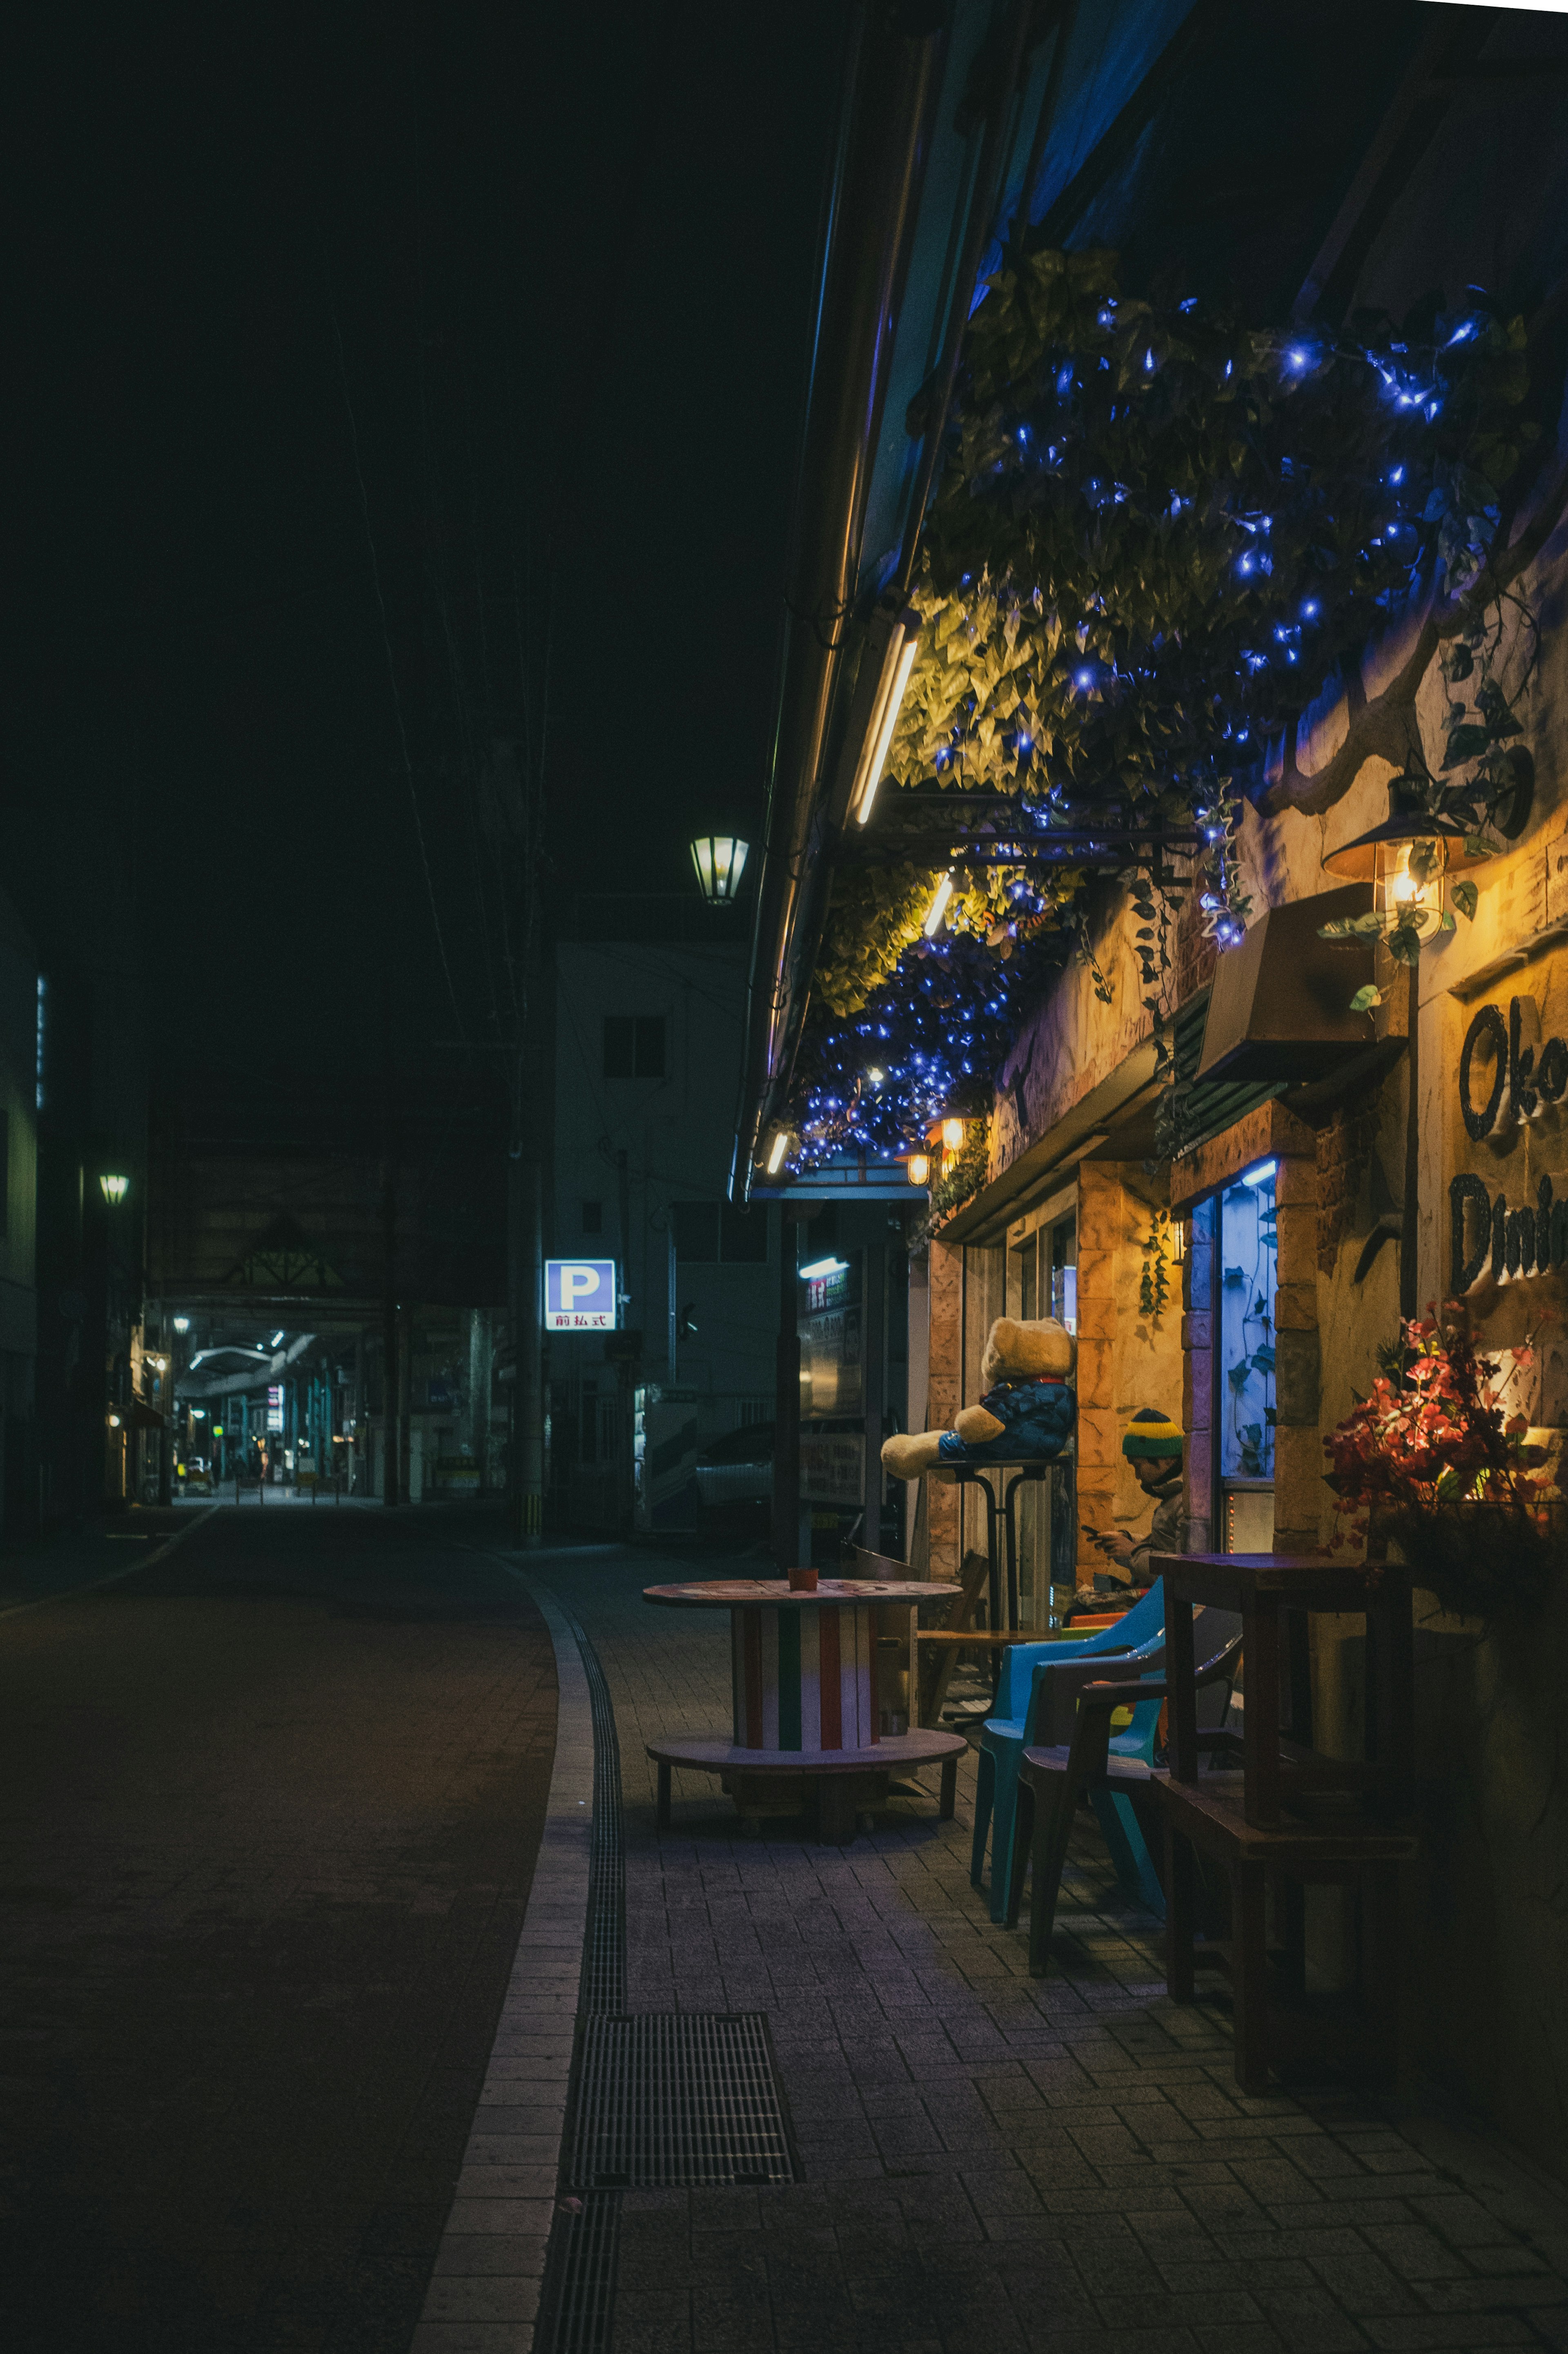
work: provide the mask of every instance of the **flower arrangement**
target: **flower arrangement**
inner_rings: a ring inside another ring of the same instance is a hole
[[[1333,1468],[1324,1476],[1338,1496],[1340,1519],[1331,1547],[1394,1540],[1416,1580],[1453,1612],[1490,1619],[1538,1608],[1564,1554],[1560,1493],[1546,1447],[1530,1441],[1528,1417],[1506,1410],[1500,1393],[1534,1361],[1529,1345],[1482,1355],[1467,1330],[1444,1328],[1433,1310],[1425,1320],[1408,1320],[1371,1392],[1323,1441]],[[1376,1576],[1382,1559],[1368,1558],[1368,1575]]]

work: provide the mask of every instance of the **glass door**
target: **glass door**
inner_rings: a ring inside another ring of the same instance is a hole
[[[1274,1161],[1266,1161],[1224,1190],[1219,1204],[1215,1419],[1219,1436],[1220,1517],[1219,1550],[1255,1553],[1273,1550],[1274,1516],[1277,1243]]]

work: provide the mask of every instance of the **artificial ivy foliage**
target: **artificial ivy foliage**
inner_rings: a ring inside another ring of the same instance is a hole
[[[974,1195],[985,1180],[989,1171],[990,1122],[983,1119],[970,1120],[962,1147],[946,1164],[930,1194],[927,1218],[923,1231],[926,1235],[939,1227],[948,1215]]]
[[[1266,753],[1341,663],[1351,662],[1435,577],[1483,578],[1505,500],[1537,430],[1522,412],[1529,384],[1522,325],[1475,311],[1333,338],[1254,326],[1223,308],[1124,296],[1114,254],[1037,251],[991,281],[969,327],[944,474],[925,530],[922,574],[910,599],[923,619],[919,652],[891,746],[884,794],[1001,792],[1017,799],[1020,831],[1167,822],[1197,832],[1202,852],[1192,875],[1205,927],[1223,947],[1240,938],[1248,910],[1238,891],[1234,826],[1244,793],[1262,780]],[[895,1150],[896,1090],[870,1110],[853,1085],[843,1017],[874,1013],[885,1037],[903,1021],[899,999],[920,985],[917,932],[940,870],[846,875],[836,885],[796,1088],[817,1154],[852,1136]],[[1021,864],[955,895],[948,925],[982,952],[961,966],[978,1053],[996,974],[1022,941],[1052,934],[1050,965],[1081,926],[1082,872]],[[1456,705],[1443,771],[1431,777],[1414,743],[1409,779],[1433,807],[1481,825],[1512,785],[1502,757],[1515,723],[1481,629],[1446,659]],[[1165,900],[1147,874],[1136,892],[1145,1002],[1159,1019],[1169,951]],[[993,1043],[991,1077],[1012,1031]]]
[[[1170,1211],[1162,1207],[1152,1212],[1150,1228],[1142,1242],[1139,1294],[1139,1312],[1158,1326],[1166,1311],[1171,1295],[1171,1263],[1166,1249],[1172,1240],[1173,1224]]]

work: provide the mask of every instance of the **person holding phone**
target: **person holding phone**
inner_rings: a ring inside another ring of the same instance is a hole
[[[1153,1553],[1181,1550],[1183,1437],[1180,1426],[1160,1410],[1145,1406],[1133,1415],[1122,1443],[1122,1452],[1132,1466],[1141,1488],[1154,1501],[1155,1509],[1149,1534],[1139,1539],[1124,1530],[1089,1532],[1107,1560],[1107,1573],[1096,1573],[1096,1590],[1107,1591],[1118,1585],[1146,1586],[1151,1580],[1150,1560]]]

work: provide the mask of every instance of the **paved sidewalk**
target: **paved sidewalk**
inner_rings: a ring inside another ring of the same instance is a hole
[[[767,2009],[807,2175],[790,2190],[627,2195],[615,2349],[622,2354],[1266,2354],[1568,2346],[1568,2211],[1560,2193],[1485,2138],[1408,2104],[1364,2103],[1351,2092],[1248,2099],[1234,2087],[1227,2016],[1219,2005],[1177,2009],[1165,1998],[1150,1922],[1119,1901],[1102,1854],[1086,1836],[1068,1872],[1051,1978],[1026,1976],[1023,1934],[993,1928],[968,1875],[973,1766],[960,1774],[959,1820],[939,1825],[933,1798],[901,1800],[879,1831],[835,1852],[784,1829],[748,1840],[712,1781],[677,1773],[673,1832],[656,1837],[648,1736],[725,1726],[730,1707],[727,1628],[700,1614],[655,1612],[639,1600],[641,1585],[677,1575],[722,1575],[722,1563],[672,1565],[666,1554],[535,1555],[529,1568],[580,1617],[601,1656],[616,1709],[625,1783],[630,2007]]]

